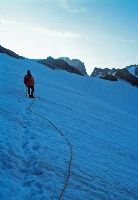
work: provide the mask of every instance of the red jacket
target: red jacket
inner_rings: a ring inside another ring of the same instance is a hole
[[[34,86],[34,79],[32,75],[25,75],[24,78],[24,84],[28,87]]]

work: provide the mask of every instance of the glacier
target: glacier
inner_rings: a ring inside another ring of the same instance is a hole
[[[16,59],[4,54],[0,54],[0,158],[0,200],[56,200],[60,199],[67,200],[134,200],[138,199],[138,89],[122,81],[114,82],[109,82],[97,78],[93,78],[86,76],[83,77],[63,71],[56,70],[54,71],[30,59]],[[25,87],[23,83],[23,77],[29,68],[35,78],[35,90],[36,100],[30,99],[25,97]]]

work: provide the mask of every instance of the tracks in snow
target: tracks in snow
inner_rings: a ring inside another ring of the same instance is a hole
[[[32,109],[35,101],[34,99],[33,102],[29,105],[27,109],[34,115],[46,121],[51,124],[51,125],[61,136],[63,138],[69,149],[70,155],[68,161],[67,177],[66,177],[64,185],[61,191],[57,200],[62,200],[64,194],[67,188],[71,174],[71,170],[73,157],[73,150],[72,145],[69,140],[61,130],[62,129],[60,129],[46,117],[43,116],[36,112],[35,113]]]

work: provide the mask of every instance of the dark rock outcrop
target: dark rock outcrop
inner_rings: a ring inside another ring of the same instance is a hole
[[[54,70],[57,69],[66,70],[67,72],[74,73],[79,75],[83,75],[84,74],[79,71],[79,70],[65,62],[64,60],[60,59],[55,59],[51,57],[46,58],[48,59],[40,59],[36,61],[38,62],[45,65],[45,66],[49,67]]]
[[[130,85],[137,86],[138,88],[138,78],[132,74],[125,68],[121,69],[118,69],[115,75],[116,76],[119,78],[128,82],[132,84]]]
[[[103,77],[107,75],[108,74],[109,74],[113,75],[116,71],[116,69],[114,68],[111,69],[107,68],[103,68],[105,69],[95,67],[91,75],[93,77]]]
[[[71,59],[67,57],[61,57],[58,59],[62,59],[63,60],[71,66],[74,67],[79,70],[82,74],[87,75],[86,68],[83,62],[78,59]]]
[[[119,79],[123,80],[130,83],[132,85],[138,87],[138,77],[137,77],[131,73],[130,72],[129,70],[131,70],[130,66],[127,67],[122,69],[114,69],[116,68],[111,69],[107,68],[103,69],[99,68],[94,68],[94,69],[91,76],[93,77],[97,77],[107,80],[113,81],[117,81]],[[136,67],[135,69],[135,73],[137,76],[138,72],[138,67]]]
[[[48,59],[40,59],[36,61],[54,70],[59,68],[57,66],[56,68],[55,59],[49,56],[49,57],[46,58]]]
[[[24,57],[20,56],[14,52],[10,50],[5,48],[0,45],[0,53],[6,54],[17,59],[23,58]]]
[[[138,67],[136,67],[135,70],[135,75],[138,76]]]

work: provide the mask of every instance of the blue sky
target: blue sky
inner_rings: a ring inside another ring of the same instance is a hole
[[[138,0],[11,0],[0,0],[0,44],[15,51],[17,53],[30,58],[45,58],[50,55],[56,58],[62,56],[67,56],[71,58],[78,58],[85,63],[88,73],[90,74],[94,67],[123,67],[130,64],[138,64]]]

